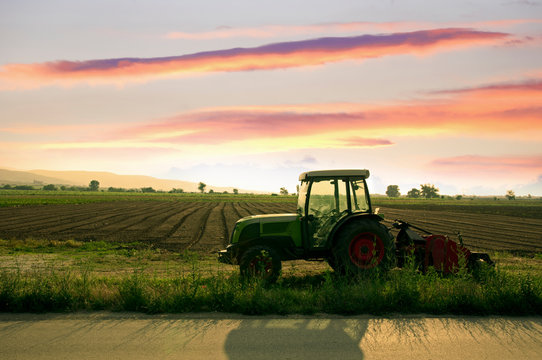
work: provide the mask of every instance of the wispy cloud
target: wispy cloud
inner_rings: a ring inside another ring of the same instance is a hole
[[[512,82],[493,84],[482,86],[449,90],[436,91],[435,94],[462,94],[484,95],[491,94],[498,95],[496,94],[520,95],[523,93],[529,95],[535,94],[538,92],[542,92],[542,79],[535,78],[535,79],[526,80],[518,82]]]
[[[469,174],[476,173],[480,175],[485,175],[491,177],[499,176],[504,177],[510,176],[511,173],[518,176],[536,177],[542,173],[542,155],[528,156],[491,156],[469,155],[462,155],[453,157],[436,159],[430,165],[438,170],[449,173],[462,174]]]
[[[504,28],[524,24],[542,22],[540,19],[502,19],[502,20],[468,22],[393,22],[355,22],[333,23],[325,23],[305,25],[272,25],[253,27],[234,27],[222,26],[211,31],[191,32],[174,31],[167,33],[164,37],[170,39],[201,40],[235,38],[269,38],[298,35],[296,36],[319,34],[342,34],[354,32],[398,32],[413,31],[417,29],[450,28]]]
[[[340,140],[344,141],[343,146],[350,147],[369,147],[388,146],[394,144],[390,140],[379,138],[352,137],[343,139]]]
[[[542,139],[542,92],[540,88],[541,79],[532,79],[521,82],[486,85],[474,88],[437,92],[438,97],[425,100],[377,105],[346,103],[210,108],[150,121],[144,125],[119,127],[119,124],[112,125],[101,133],[94,132],[85,139],[79,135],[78,141],[49,143],[41,145],[46,149],[108,148],[112,149],[133,148],[149,148],[180,151],[240,151],[249,147],[254,152],[264,152],[279,148],[284,149],[369,147],[394,146],[398,138],[428,136],[459,136],[527,139],[531,140]]]
[[[400,30],[425,28],[432,27],[427,23],[401,22],[384,22],[380,23],[372,22],[348,22],[344,23],[327,23],[307,25],[269,25],[265,26],[237,28],[233,27],[223,26],[211,31],[197,32],[170,32],[163,37],[171,39],[205,40],[212,39],[237,38],[268,38],[284,36],[301,35],[306,35],[318,33],[336,33],[368,31],[396,31]]]
[[[68,85],[79,82],[104,83],[122,83],[128,81],[141,81],[151,78],[214,72],[226,72],[282,69],[307,66],[312,66],[348,60],[360,60],[400,54],[415,54],[419,55],[461,47],[493,43],[508,39],[508,34],[497,32],[488,32],[465,29],[449,28],[381,35],[366,35],[346,37],[330,37],[298,41],[276,43],[252,48],[239,48],[211,51],[178,56],[147,58],[123,58],[81,61],[60,61],[32,64],[9,64],[0,68],[0,89],[35,87],[52,84],[61,84]]]

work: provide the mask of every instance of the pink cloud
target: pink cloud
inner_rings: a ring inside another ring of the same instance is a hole
[[[84,132],[69,128],[70,132],[78,135],[67,143],[50,144],[49,148],[67,149],[72,148],[94,148],[109,149],[136,148],[173,149],[177,151],[194,145],[213,146],[224,146],[245,141],[260,142],[290,148],[322,146],[327,147],[373,147],[394,145],[394,137],[447,136],[496,137],[527,139],[542,139],[542,94],[539,77],[521,82],[493,84],[480,87],[439,92],[444,98],[379,105],[344,103],[214,108],[180,114],[166,118],[154,119],[147,124],[129,127],[112,124],[102,131]],[[39,131],[49,133],[60,130],[52,124],[50,129],[43,127]]]
[[[542,92],[542,79],[537,78],[518,82],[501,83],[475,87],[440,91],[433,93],[440,94],[479,94],[486,97],[489,94],[509,94],[514,93],[516,96],[525,93],[530,95],[536,92]]]
[[[387,139],[376,138],[354,137],[349,137],[351,138],[340,139],[344,142],[342,146],[353,147],[368,147],[389,146],[395,144]]]
[[[534,79],[522,83],[490,85],[478,88],[454,90],[440,93],[450,96],[443,100],[414,101],[409,103],[372,106],[360,104],[317,104],[301,106],[282,106],[221,108],[181,114],[146,125],[124,130],[121,135],[112,132],[112,136],[124,136],[137,139],[151,138],[155,143],[200,144],[218,144],[250,139],[274,139],[335,133],[372,133],[370,137],[336,137],[346,146],[376,146],[391,145],[388,134],[415,136],[428,133],[501,135],[508,136],[514,134],[527,137],[542,133],[542,92],[540,88],[541,80]]]
[[[99,82],[139,81],[143,78],[166,76],[177,76],[201,73],[245,71],[279,69],[318,65],[354,59],[360,60],[400,54],[424,54],[461,47],[493,43],[508,39],[509,35],[504,33],[479,31],[467,29],[448,28],[381,35],[366,35],[346,37],[333,37],[277,43],[251,48],[239,48],[211,51],[177,56],[150,58],[125,58],[79,61],[60,61],[32,64],[9,64],[0,68],[0,87],[9,88],[20,86],[35,87],[62,82],[70,84],[82,81]]]
[[[542,155],[532,156],[490,156],[468,155],[444,158],[434,160],[430,165],[438,170],[459,175],[464,174],[477,173],[492,177],[498,176],[503,177],[514,175],[527,176],[537,176],[542,173]]]

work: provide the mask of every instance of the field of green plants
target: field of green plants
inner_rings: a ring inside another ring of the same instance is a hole
[[[212,193],[152,193],[130,192],[78,191],[8,190],[0,189],[0,207],[35,205],[64,204],[81,204],[103,202],[126,201],[191,201],[252,202],[295,203],[298,197],[290,195],[286,196],[252,194]],[[431,211],[445,211],[466,213],[489,214],[518,217],[542,219],[542,198],[518,198],[514,200],[508,200],[504,198],[488,197],[464,197],[458,200],[452,197],[427,199],[421,198],[390,198],[382,196],[373,197],[373,206],[400,209],[407,209]]]
[[[397,198],[375,197],[373,200],[373,205],[397,209],[405,209],[431,211],[444,211],[460,213],[488,214],[527,218],[542,219],[542,198],[535,198],[531,199],[525,198],[510,200],[503,198],[463,198],[459,200],[452,198],[438,199],[408,198]]]
[[[0,189],[0,207],[39,205],[64,204],[83,204],[104,202],[127,201],[206,201],[213,202],[217,201],[226,202],[237,202],[241,201],[250,202],[260,202],[295,203],[298,199],[294,196],[285,196],[223,193],[215,193],[211,194],[205,193],[150,193],[132,192],[70,191],[20,190],[4,190]]]

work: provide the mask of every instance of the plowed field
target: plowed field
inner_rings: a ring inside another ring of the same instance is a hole
[[[99,203],[12,207],[0,208],[0,239],[25,238],[62,240],[73,239],[83,241],[149,242],[159,247],[177,251],[190,250],[207,253],[224,247],[236,221],[242,217],[255,214],[295,212],[295,204],[291,203],[228,202],[196,201],[192,202],[158,201],[126,201]],[[403,210],[381,208],[380,212],[389,220],[400,218],[433,232],[454,235],[456,231],[461,231],[466,244],[474,249],[493,250],[506,250],[532,252],[542,252],[542,219],[531,219],[506,216],[438,211]],[[385,222],[389,227],[392,222]]]

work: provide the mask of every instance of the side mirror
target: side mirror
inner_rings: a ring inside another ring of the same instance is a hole
[[[379,212],[380,208],[375,208],[374,210],[374,214],[377,215]]]

